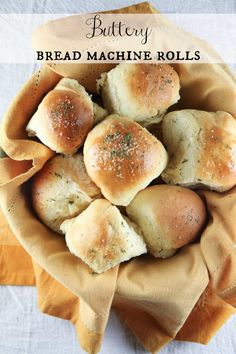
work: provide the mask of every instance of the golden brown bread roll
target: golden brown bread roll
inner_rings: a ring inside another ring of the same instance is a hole
[[[103,195],[111,202],[116,205],[127,206],[139,190],[144,188],[154,179],[160,175],[167,163],[167,154],[162,144],[151,134],[137,123],[131,121],[125,117],[115,115],[111,115],[95,127],[88,135],[84,145],[84,160],[87,171],[92,180],[100,187]]]
[[[100,80],[97,83],[98,89],[102,95],[104,106],[110,113],[115,113],[126,116],[132,120],[140,122],[145,125],[146,124],[160,121],[163,117],[163,113],[172,105],[177,102],[180,97],[179,92],[180,87],[178,75],[170,65],[166,64],[132,64],[122,63],[107,73],[103,73]]]
[[[85,94],[87,100],[90,97],[85,90],[84,87],[79,84],[78,81],[68,78],[62,78],[59,83],[56,87],[56,88],[63,89],[63,87],[67,89],[70,89],[76,92],[80,95],[82,92],[82,95]],[[92,101],[93,109],[93,124],[95,124],[102,120],[107,116],[109,115],[108,111],[99,105],[99,104]],[[91,104],[90,100],[88,103]]]
[[[46,163],[42,169],[34,176],[32,184],[32,200],[33,206],[37,214],[42,221],[46,225],[56,232],[61,233],[60,228],[61,223],[66,219],[76,216],[83,210],[96,198],[101,196],[99,188],[93,183],[87,174],[84,164],[82,153],[72,156],[67,156],[59,155],[54,157]]]
[[[82,86],[75,80],[64,78],[59,82],[54,89],[49,92],[44,98],[38,107],[38,109],[29,122],[26,128],[29,136],[37,136],[39,140],[54,151],[65,154],[74,154],[82,144],[88,133],[92,128],[94,121],[93,103],[90,97]]]
[[[162,124],[163,140],[169,154],[169,162],[167,168],[163,171],[162,176],[166,183],[179,185],[193,188],[206,186],[210,189],[220,192],[226,191],[233,187],[236,183],[236,121],[231,115],[225,112],[219,111],[217,113],[186,109],[169,113],[164,118]]]
[[[126,261],[133,257],[146,253],[146,246],[142,238],[138,233],[138,228],[130,221],[126,218],[122,216],[118,208],[112,205],[106,199],[98,199],[90,204],[90,206],[77,217],[73,219],[64,221],[60,228],[66,235],[66,240],[69,250],[74,254],[79,257],[96,273],[102,273],[109,269],[114,267],[121,262]]]
[[[177,249],[193,241],[199,234],[206,220],[206,211],[204,203],[196,193],[188,189],[180,187],[164,185],[157,185],[149,187],[138,193],[126,209],[129,218],[137,224],[142,230],[144,239],[147,245],[149,252],[156,257],[165,258],[169,257],[175,253]]]

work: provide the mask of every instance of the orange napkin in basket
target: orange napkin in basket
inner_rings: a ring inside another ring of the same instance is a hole
[[[0,208],[0,285],[35,285],[35,274],[33,268],[32,259],[27,253],[13,234]]]
[[[84,326],[79,315],[79,298],[68,290],[34,262],[14,236],[9,227],[7,222],[0,209],[0,285],[36,285],[38,289],[38,304],[42,312],[71,321],[75,325],[78,337],[84,348],[91,352],[99,345],[101,340],[100,336],[88,331]],[[226,320],[235,312],[234,308],[217,296],[210,285],[205,290],[199,299],[184,325],[178,333],[175,339],[189,341],[193,341],[206,344]],[[144,311],[139,311],[128,304],[122,304],[122,302],[114,301],[114,307],[123,322],[127,324],[145,347],[149,350],[154,352],[163,345],[174,339],[164,333],[160,327],[158,328],[155,320]]]
[[[212,218],[202,236],[200,244],[190,245],[182,249],[179,253],[167,260],[158,260],[148,256],[139,257],[123,264],[101,275],[93,275],[88,267],[76,257],[69,253],[63,238],[52,232],[39,221],[32,210],[27,182],[53,154],[48,148],[37,142],[28,139],[24,129],[26,125],[45,93],[54,87],[63,75],[79,79],[88,89],[92,80],[86,75],[90,72],[93,82],[99,72],[104,70],[104,66],[90,66],[73,64],[68,66],[44,67],[31,78],[21,90],[9,108],[0,131],[0,143],[9,157],[0,159],[0,205],[5,217],[0,214],[0,278],[3,284],[35,284],[38,288],[39,306],[43,312],[70,320],[75,324],[81,346],[90,353],[97,353],[100,348],[111,305],[115,308],[123,322],[127,324],[147,350],[154,352],[173,339],[188,340],[206,343],[231,314],[235,312],[236,296],[236,273],[234,266],[235,261],[236,223],[233,212],[236,204],[236,192],[232,191],[220,195],[212,192],[202,192]],[[174,65],[179,74],[182,88],[182,98],[178,107],[196,107],[208,110],[226,109],[236,115],[236,82],[225,65]],[[147,2],[119,11],[148,13],[154,11]],[[14,238],[13,233],[30,255],[27,254]],[[31,256],[33,260],[33,268],[31,262]]]

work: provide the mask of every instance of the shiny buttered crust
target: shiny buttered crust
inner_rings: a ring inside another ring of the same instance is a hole
[[[34,176],[32,183],[32,198],[33,206],[37,214],[42,221],[46,225],[56,232],[61,233],[60,226],[64,220],[75,216],[81,212],[96,198],[101,196],[99,188],[92,182],[86,171],[83,160],[82,154],[78,154],[71,157],[69,156],[65,157],[61,155],[55,157],[48,161],[40,171]]]
[[[82,144],[93,125],[94,120],[93,105],[92,100],[83,87],[75,80],[64,78],[62,78],[55,88],[46,95],[38,107],[38,109],[29,122],[26,128],[29,136],[37,136],[40,141],[54,151],[65,154],[73,154]]]
[[[132,64],[122,63],[107,73],[102,74],[101,78],[97,83],[98,91],[101,92],[105,108],[111,113],[115,113],[126,116],[132,120],[142,122],[140,121],[155,122],[160,121],[165,111],[172,105],[177,102],[180,97],[179,92],[180,87],[178,75],[170,65],[166,64]]]
[[[146,253],[146,246],[142,238],[139,234],[136,226],[126,218],[122,216],[118,208],[112,205],[106,199],[98,199],[90,204],[88,208],[77,217],[71,220],[64,221],[61,227],[62,231],[66,234],[66,241],[69,249],[72,253],[80,258],[96,273],[102,273],[124,261],[126,261],[133,257]]]
[[[196,193],[188,189],[175,186],[159,185],[149,187],[138,193],[126,209],[129,218],[137,224],[142,230],[144,239],[147,245],[149,252],[156,257],[165,258],[173,255],[177,249],[193,241],[200,233],[206,221],[206,211],[204,203]]]
[[[128,205],[137,193],[144,188],[154,179],[159,176],[167,164],[167,152],[161,143],[151,134],[137,123],[131,121],[125,117],[115,115],[111,115],[106,119],[95,127],[88,135],[84,145],[84,161],[88,174],[91,178],[101,189],[103,196],[115,205],[124,206]]]
[[[199,187],[206,186],[210,189],[220,192],[226,191],[233,187],[236,183],[236,121],[231,115],[225,112],[219,111],[215,113],[189,109],[187,110],[175,111],[167,114],[164,118],[162,124],[163,137],[165,146],[169,154],[169,162],[167,167],[162,174],[163,180],[169,184],[175,184],[188,187]]]

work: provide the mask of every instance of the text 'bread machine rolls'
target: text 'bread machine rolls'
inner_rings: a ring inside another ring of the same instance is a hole
[[[153,180],[159,176],[166,166],[168,158],[167,153],[161,142],[158,140],[144,128],[137,123],[126,118],[116,115],[111,115],[95,127],[88,135],[84,145],[84,161],[88,174],[100,189],[105,198],[115,205],[127,206],[130,202],[139,191],[147,186]]]

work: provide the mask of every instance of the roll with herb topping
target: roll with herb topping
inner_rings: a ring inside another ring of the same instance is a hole
[[[56,232],[61,233],[60,226],[63,221],[67,219],[75,216],[82,212],[93,200],[101,196],[99,188],[93,183],[87,174],[84,164],[82,154],[76,154],[78,155],[64,157],[63,155],[58,155],[47,162],[44,166],[34,177],[32,183],[32,200],[33,206],[37,214],[43,223]]]
[[[105,108],[111,113],[116,113],[127,117],[132,120],[140,122],[144,125],[160,121],[168,108],[179,100],[179,92],[180,86],[178,74],[169,64],[138,64],[122,63],[107,73],[103,73],[100,80],[97,83],[98,91],[101,92]]]
[[[169,162],[167,167],[162,174],[162,178],[166,183],[184,186],[192,188],[206,187],[219,192],[224,192],[236,185],[236,122],[233,116],[226,112],[220,111],[216,112],[210,112],[186,109],[187,110],[174,111],[167,114],[164,118],[162,124],[163,140],[169,154]]]
[[[161,258],[166,258],[172,256],[178,249],[195,240],[200,233],[206,221],[206,209],[204,204],[200,197],[194,192],[188,189],[180,187],[164,185],[158,185],[149,187],[138,193],[126,209],[129,218],[137,224],[142,230],[144,239],[147,245],[149,252],[156,257]]]
[[[61,226],[61,230],[66,234],[66,240],[69,250],[78,257],[80,257],[95,273],[102,273],[122,262],[129,260],[130,258],[138,256],[147,252],[146,246],[142,238],[140,229],[126,217],[122,216],[118,208],[112,205],[106,199],[98,199],[90,204],[90,206],[76,218],[70,220],[66,220]]]
[[[88,135],[84,145],[84,158],[85,164],[88,174],[91,178],[101,189],[103,195],[111,202],[116,205],[123,206],[127,206],[137,193],[144,188],[154,179],[159,176],[167,164],[167,152],[159,140],[158,140],[144,128],[137,123],[131,121],[127,118],[116,115],[111,115],[106,119],[95,127]]]
[[[92,128],[94,121],[94,110],[92,101],[90,97],[83,87],[75,80],[64,78],[57,84],[57,86],[46,95],[38,107],[38,109],[29,122],[26,128],[29,136],[37,136],[40,141],[47,146],[58,153],[69,154],[74,154],[82,144],[88,133]]]

